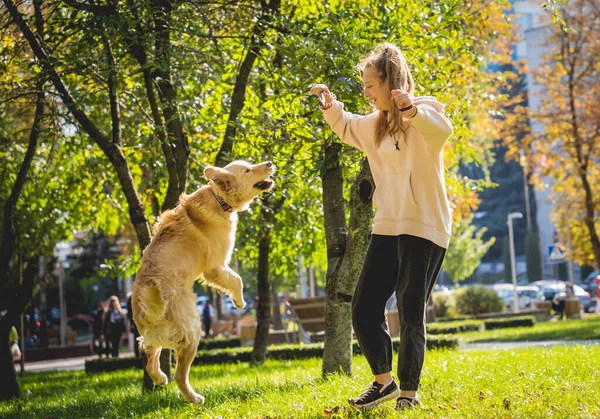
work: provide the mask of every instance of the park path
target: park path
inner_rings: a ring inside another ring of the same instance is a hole
[[[98,359],[98,356],[85,356],[81,357],[77,357],[61,359],[48,360],[25,363],[25,373],[32,372],[59,371],[57,370],[67,371],[84,370],[85,366],[85,361],[89,359]],[[120,352],[119,357],[125,358],[134,356],[134,352]],[[15,368],[18,374],[20,374],[20,363],[16,363]]]
[[[459,345],[459,350],[506,350],[527,348],[534,347],[549,347],[565,345],[566,346],[578,346],[600,345],[600,339],[589,339],[587,340],[556,340],[534,341],[497,342],[480,342],[468,343]]]

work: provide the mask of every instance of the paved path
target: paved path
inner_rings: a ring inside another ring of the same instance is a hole
[[[85,356],[83,357],[79,357],[60,359],[40,361],[25,363],[25,373],[30,372],[56,371],[57,370],[84,370],[85,366],[85,361],[88,359],[98,359],[98,356]],[[120,352],[119,357],[130,357],[134,356],[134,352]],[[20,363],[16,363],[15,367],[17,372],[20,373]]]
[[[560,340],[538,341],[497,342],[472,343],[462,344],[459,347],[460,350],[504,350],[519,349],[533,347],[550,347],[564,345],[570,346],[577,345],[600,345],[600,339],[592,339],[590,340]],[[81,357],[33,362],[25,364],[25,372],[37,372],[63,370],[84,370],[86,359],[97,359],[97,356],[87,356]],[[121,352],[120,357],[132,357],[134,352]],[[20,371],[20,365],[16,364],[16,369],[19,374]]]
[[[480,342],[461,344],[458,349],[465,350],[486,350],[517,349],[533,347],[549,347],[565,345],[567,346],[582,345],[586,346],[593,345],[600,345],[600,339],[590,339],[588,340],[558,340],[536,341],[497,342]]]

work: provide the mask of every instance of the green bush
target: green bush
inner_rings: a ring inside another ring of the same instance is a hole
[[[436,318],[440,317],[444,317],[451,316],[455,311],[453,304],[453,300],[450,295],[438,294],[433,294],[434,310]]]
[[[462,316],[448,317],[437,317],[435,323],[446,323],[462,321],[471,320],[477,319],[474,316],[466,315]]]
[[[472,286],[459,291],[456,296],[456,309],[459,314],[467,314],[474,315],[486,313],[500,312],[504,310],[504,305],[502,301],[498,296],[495,291],[481,286]]]
[[[240,339],[236,337],[237,338],[225,338],[207,339],[201,339],[198,346],[198,350],[205,350],[218,349],[240,347],[241,345]]]
[[[488,330],[504,328],[519,327],[533,327],[535,324],[535,317],[531,316],[524,316],[520,317],[504,318],[488,319],[484,320],[485,329]]]
[[[229,348],[198,351],[193,363],[195,365],[206,365],[245,362],[249,362],[251,353],[253,348],[249,347],[239,347],[237,348]],[[269,347],[267,353],[267,359],[278,360],[290,360],[322,357],[323,351],[323,342],[310,344],[288,344]],[[137,368],[142,368],[142,358],[112,358],[110,359],[99,359],[87,360],[85,363],[85,369],[86,373],[91,373],[116,370],[136,367]],[[437,335],[427,337],[427,348],[432,349],[445,348],[450,349],[454,349],[458,347],[458,340],[455,336]],[[353,343],[353,350],[355,354],[360,354],[360,348],[355,340]],[[399,339],[392,339],[394,350],[398,349]]]
[[[432,335],[447,334],[455,334],[460,332],[475,331],[482,331],[484,328],[484,324],[482,321],[478,321],[466,320],[468,321],[456,322],[450,322],[438,324],[439,323],[432,323],[427,325],[427,333]]]

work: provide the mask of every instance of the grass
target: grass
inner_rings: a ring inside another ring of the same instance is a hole
[[[577,340],[600,339],[600,316],[594,315],[590,315],[582,319],[574,319],[536,323],[533,327],[521,327],[501,329],[479,332],[470,332],[460,333],[459,336],[462,343],[489,342],[533,341],[556,340]]]
[[[245,418],[261,419],[272,418],[325,418],[327,409],[333,409],[330,418],[372,418],[399,417],[391,402],[369,413],[358,414],[347,407],[346,398],[356,395],[372,378],[364,357],[355,356],[353,377],[335,376],[325,381],[320,377],[321,359],[294,361],[268,361],[264,366],[253,368],[245,364],[192,367],[191,385],[207,398],[204,406],[190,405],[181,398],[173,383],[165,390],[149,394],[141,393],[141,372],[134,369],[88,376],[83,372],[34,373],[27,375],[22,382],[23,398],[0,405],[0,417],[21,418]],[[560,347],[489,351],[454,351],[434,350],[428,352],[420,393],[426,405],[425,410],[407,412],[403,417],[412,418],[600,418],[600,375],[597,367],[600,351],[598,346]]]

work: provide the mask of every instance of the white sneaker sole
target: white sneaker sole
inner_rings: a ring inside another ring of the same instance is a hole
[[[369,410],[379,405],[388,401],[393,400],[399,397],[400,395],[400,390],[396,389],[394,392],[373,402],[366,404],[362,405],[358,405],[351,403],[350,402],[350,406],[359,411]]]

